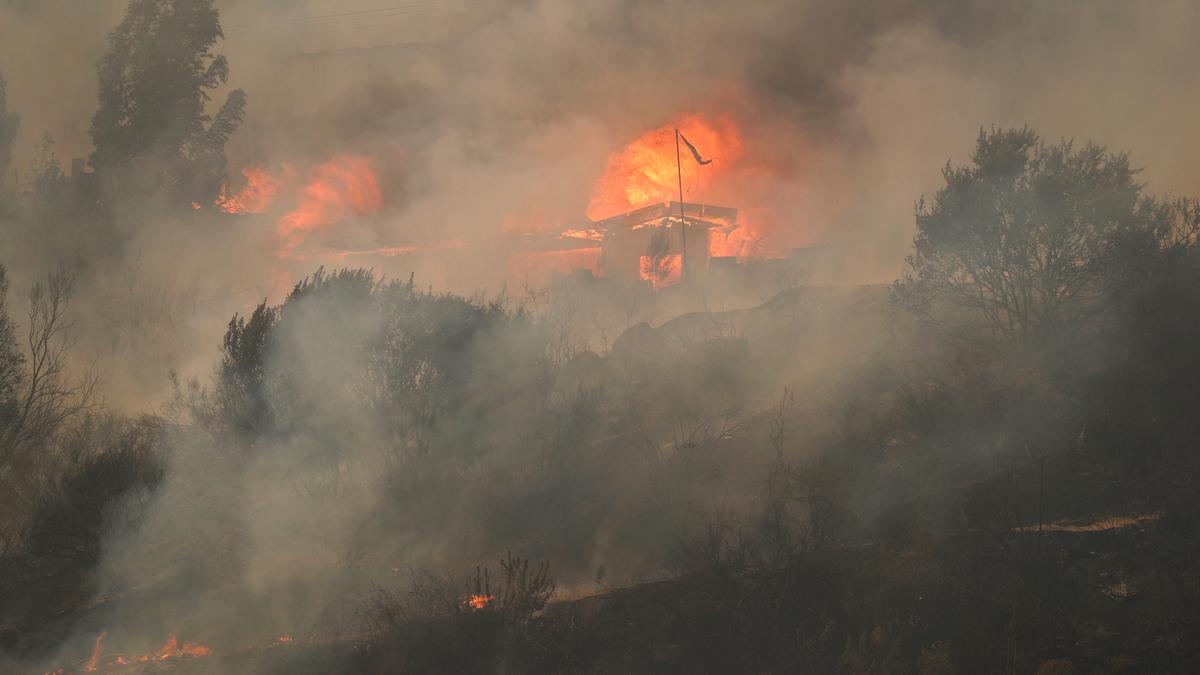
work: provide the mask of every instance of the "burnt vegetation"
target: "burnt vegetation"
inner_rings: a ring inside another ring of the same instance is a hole
[[[225,173],[224,144],[243,116],[246,96],[237,89],[209,114],[209,94],[227,81],[230,66],[213,50],[222,33],[212,2],[133,0],[101,63],[90,183],[68,183],[45,136],[26,187],[15,191],[0,181],[0,226],[20,237],[36,231],[46,259],[67,260],[18,290],[0,265],[0,656],[0,666],[49,663],[83,671],[88,649],[107,672],[138,672],[101,654],[101,643],[134,645],[170,619],[211,645],[189,657],[131,667],[200,672],[624,673],[1187,673],[1200,671],[1200,302],[1200,202],[1150,194],[1128,156],[1091,143],[1046,142],[1030,129],[981,130],[968,164],[945,166],[941,189],[915,206],[916,235],[903,275],[888,287],[792,288],[751,309],[684,313],[656,327],[627,320],[620,330],[589,341],[586,310],[625,291],[590,277],[561,279],[544,297],[458,296],[361,269],[316,270],[280,299],[231,317],[204,377],[174,377],[173,397],[150,414],[129,417],[104,405],[99,374],[79,353],[72,301],[93,268],[81,248],[100,240],[99,257],[123,246],[122,205],[149,201],[160,215],[212,203]],[[0,78],[0,175],[6,174],[19,124]],[[665,243],[650,252],[656,285],[667,277]]]

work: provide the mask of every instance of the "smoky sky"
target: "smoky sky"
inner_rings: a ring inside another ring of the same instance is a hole
[[[1192,193],[1198,178],[1190,158],[1198,142],[1189,129],[1198,95],[1194,63],[1200,49],[1187,27],[1196,25],[1200,11],[1190,2],[960,2],[948,0],[897,0],[892,2],[670,1],[404,3],[218,1],[228,37],[218,47],[231,61],[231,82],[250,93],[249,118],[234,147],[253,147],[232,162],[384,146],[382,164],[393,163],[392,202],[402,205],[381,228],[383,239],[422,240],[491,230],[501,214],[538,200],[553,221],[577,217],[608,152],[683,112],[735,113],[751,143],[750,151],[781,170],[774,179],[791,184],[777,209],[796,214],[785,243],[808,244],[831,238],[862,252],[852,277],[886,278],[896,271],[911,232],[911,204],[919,195],[936,189],[939,168],[948,160],[962,161],[979,127],[1029,125],[1047,137],[1092,140],[1132,152],[1153,190]],[[10,84],[9,104],[24,116],[16,163],[24,166],[41,131],[54,133],[62,160],[90,152],[87,128],[95,94],[95,62],[106,48],[106,33],[120,18],[124,2],[8,1],[0,5],[0,64]],[[430,56],[404,72],[385,66],[350,88],[338,67],[297,68],[298,54],[335,51],[350,60],[358,49],[396,44],[432,44]]]
[[[457,292],[495,291],[506,283],[489,244],[516,214],[549,231],[579,222],[608,156],[639,135],[685,113],[734,117],[745,141],[746,199],[727,205],[771,211],[776,250],[831,243],[843,252],[819,283],[887,282],[897,276],[912,242],[914,201],[937,190],[946,162],[964,162],[980,128],[1030,126],[1050,142],[1068,138],[1130,152],[1150,192],[1191,195],[1200,187],[1194,110],[1200,109],[1200,44],[1194,39],[1200,8],[1188,0],[1021,2],[895,0],[888,2],[609,0],[582,3],[548,0],[418,3],[414,0],[282,1],[225,0],[217,2],[227,37],[215,49],[230,61],[230,82],[249,94],[248,117],[227,148],[231,173],[248,164],[313,166],[340,152],[370,155],[379,174],[387,207],[377,217],[338,224],[324,234],[344,249],[483,241],[450,261],[439,255],[375,262],[386,274]],[[22,174],[43,131],[53,133],[63,165],[92,151],[87,131],[96,100],[96,64],[125,8],[124,0],[1,0],[0,57],[11,109],[23,115],[14,168]],[[263,245],[273,222],[218,223],[208,228],[130,217],[132,266],[164,287],[238,292],[233,300],[212,303],[212,315],[187,320],[200,363],[208,360],[224,319],[317,267],[312,259],[281,273]]]

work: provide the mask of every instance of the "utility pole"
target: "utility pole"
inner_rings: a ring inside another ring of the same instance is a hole
[[[679,194],[680,221],[681,233],[681,262],[680,279],[683,280],[687,273],[686,222],[684,211],[684,206],[681,171],[680,146],[680,132],[676,127],[675,134],[677,161],[677,174]]]

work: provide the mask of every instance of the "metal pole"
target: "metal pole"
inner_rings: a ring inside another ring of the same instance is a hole
[[[686,225],[686,221],[684,213],[684,206],[681,171],[680,146],[680,133],[677,127],[675,133],[677,161],[677,172],[679,195],[680,213],[681,219],[680,223],[681,231],[681,267],[680,276],[681,282],[686,275],[687,271]]]

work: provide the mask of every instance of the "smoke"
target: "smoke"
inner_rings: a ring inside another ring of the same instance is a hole
[[[1196,193],[1200,136],[1190,131],[1200,99],[1196,4],[1186,0],[1016,3],[905,0],[889,2],[614,0],[399,4],[388,14],[374,0],[285,2],[220,1],[233,86],[249,93],[249,117],[230,143],[231,168],[292,166],[300,177],[340,156],[366,157],[378,178],[383,203],[377,211],[349,209],[305,240],[307,257],[280,257],[279,220],[298,203],[299,188],[283,191],[277,209],[234,219],[209,208],[188,219],[131,207],[122,216],[127,239],[106,258],[75,248],[5,241],[5,249],[30,253],[4,263],[29,279],[62,256],[84,261],[78,304],[85,359],[102,358],[110,404],[130,410],[161,410],[169,396],[168,371],[210,383],[225,322],[269,297],[272,305],[321,262],[372,265],[378,274],[460,293],[520,293],[500,251],[511,230],[550,232],[580,223],[611,152],[687,113],[734,122],[742,141],[741,161],[725,184],[696,187],[695,199],[736,203],[773,250],[831,244],[839,253],[816,281],[830,285],[894,280],[911,245],[913,200],[936,189],[946,161],[962,162],[981,126],[1030,126],[1047,138],[1072,137],[1130,150],[1154,192]],[[176,592],[121,604],[90,620],[63,649],[83,655],[101,628],[110,628],[109,641],[160,641],[156,626],[241,645],[343,614],[339,603],[414,566],[462,567],[507,546],[566,561],[564,582],[579,587],[602,565],[629,579],[661,570],[666,533],[713,493],[735,502],[755,490],[748,468],[721,482],[679,465],[659,466],[664,437],[685,448],[690,433],[737,442],[736,415],[765,405],[784,383],[820,384],[828,373],[848,373],[854,351],[872,352],[879,326],[850,323],[828,308],[805,316],[806,333],[741,316],[702,334],[745,337],[760,356],[737,370],[661,386],[671,393],[747,379],[742,405],[696,412],[676,401],[673,418],[637,428],[636,407],[673,368],[704,374],[707,362],[640,359],[627,338],[620,374],[579,364],[554,385],[539,385],[519,333],[486,334],[463,357],[543,391],[542,409],[517,395],[513,409],[459,418],[461,452],[497,449],[482,466],[456,456],[471,471],[496,475],[492,491],[427,496],[406,513],[382,478],[390,466],[388,422],[347,387],[369,385],[356,336],[377,334],[385,318],[376,307],[335,301],[295,306],[266,373],[301,398],[305,433],[262,439],[250,459],[221,453],[223,440],[180,430],[163,487],[141,532],[107,541],[103,568],[131,597],[162,579],[184,578]],[[9,84],[9,104],[24,120],[16,155],[19,172],[31,161],[35,133],[51,131],[62,160],[90,154],[87,128],[95,100],[95,68],[125,2],[6,1],[0,3],[0,66]],[[586,409],[576,395],[599,380],[629,378],[603,394],[650,442],[631,433],[613,445],[630,456],[600,457],[597,448],[579,448],[535,482],[518,468],[548,460],[521,443],[554,430],[543,417]],[[644,316],[645,297],[610,298],[578,287],[549,301],[535,342],[604,349]],[[582,495],[574,532],[536,520],[541,512]],[[783,337],[801,334],[812,352],[787,364]],[[321,257],[320,251],[405,250],[410,254]],[[729,459],[712,455],[697,465],[719,474]],[[639,480],[648,465],[660,469],[658,486]],[[471,488],[485,491],[489,482],[472,473]]]

